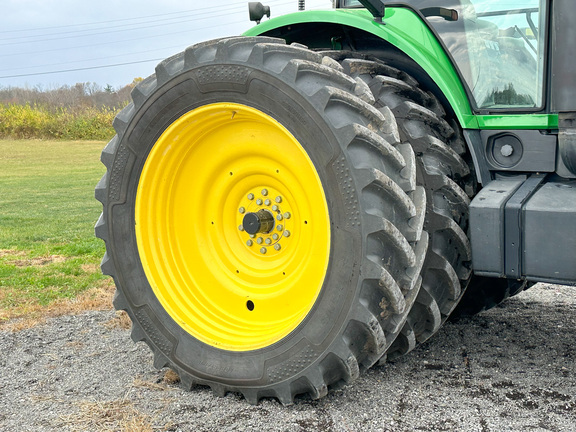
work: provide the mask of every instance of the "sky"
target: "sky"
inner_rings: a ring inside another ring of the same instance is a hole
[[[240,0],[2,0],[0,12],[0,88],[19,87],[49,90],[78,83],[95,83],[103,87],[121,88],[139,77],[144,78],[152,74],[157,63],[193,44],[218,37],[238,35],[255,25],[248,17],[248,1]],[[298,11],[298,0],[270,0],[261,2],[271,7],[271,17]],[[305,0],[306,9],[331,9],[332,0]]]

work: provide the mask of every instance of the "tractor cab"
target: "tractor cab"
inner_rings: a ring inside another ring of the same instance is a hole
[[[538,0],[507,2],[504,6],[497,0],[445,0],[440,2],[432,0],[410,0],[406,3],[423,14],[428,22],[444,44],[468,89],[474,107],[481,111],[506,110],[541,111],[544,104],[543,91],[546,37],[545,0]],[[364,8],[359,0],[342,0],[335,3],[338,8]]]

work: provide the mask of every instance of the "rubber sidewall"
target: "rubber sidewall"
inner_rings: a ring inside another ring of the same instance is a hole
[[[322,107],[316,107],[291,86],[265,72],[242,65],[228,66],[236,77],[206,82],[204,77],[212,72],[214,65],[197,67],[178,76],[157,90],[140,108],[133,118],[121,139],[112,171],[112,178],[116,173],[116,184],[111,185],[112,190],[118,190],[119,200],[109,202],[108,215],[111,243],[109,247],[117,272],[118,284],[127,300],[130,314],[140,325],[147,336],[147,341],[181,369],[202,380],[215,381],[233,386],[261,386],[282,380],[322,358],[343,330],[350,307],[355,301],[359,288],[359,270],[362,257],[362,237],[343,201],[343,197],[350,193],[347,187],[353,180],[341,172],[337,172],[337,162],[346,157],[342,150],[343,145],[336,132],[322,117]],[[243,104],[257,109],[273,117],[289,131],[305,149],[314,165],[321,181],[328,205],[331,226],[331,246],[327,273],[317,301],[308,315],[295,331],[274,345],[254,351],[243,352],[225,351],[201,342],[182,329],[166,312],[154,294],[140,261],[134,226],[134,210],[139,179],[148,155],[161,134],[178,118],[193,109],[209,104],[223,102]]]

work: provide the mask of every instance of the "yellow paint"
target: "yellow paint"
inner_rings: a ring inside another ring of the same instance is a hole
[[[310,312],[321,290],[328,265],[330,246],[330,227],[328,209],[321,181],[306,151],[287,129],[274,119],[260,111],[244,105],[229,103],[217,103],[198,108],[185,114],[169,126],[154,145],[144,165],[137,191],[135,217],[138,248],[145,273],[157,298],[169,315],[185,330],[200,341],[223,350],[246,351],[267,347],[279,341],[295,329]],[[275,216],[274,230],[251,237],[241,227],[244,215],[264,208]]]

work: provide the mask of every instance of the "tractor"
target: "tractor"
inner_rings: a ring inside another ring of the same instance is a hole
[[[299,12],[266,20],[271,8],[255,2],[249,5],[250,18],[258,23],[243,35],[199,43],[161,62],[131,93],[132,101],[114,120],[116,135],[103,150],[101,159],[107,170],[94,192],[104,209],[94,231],[107,245],[101,268],[116,281],[115,309],[126,311],[132,322],[131,339],[149,344],[157,368],[169,367],[178,373],[182,387],[209,386],[217,397],[235,391],[254,404],[263,398],[274,398],[287,406],[300,396],[316,399],[355,380],[362,371],[407,353],[432,336],[451,315],[473,314],[492,306],[538,282],[576,285],[576,28],[571,22],[576,6],[572,0],[406,0],[400,3],[377,0],[335,0],[332,10]]]

